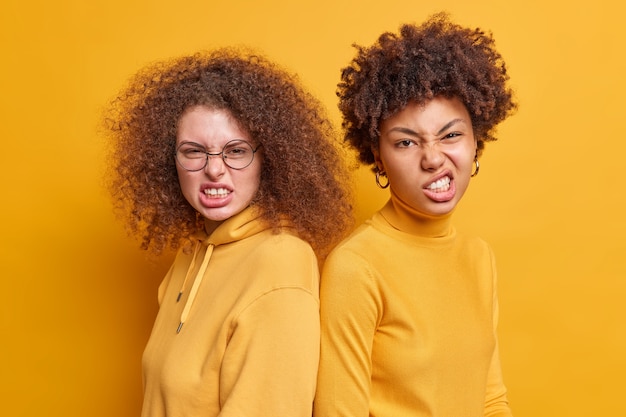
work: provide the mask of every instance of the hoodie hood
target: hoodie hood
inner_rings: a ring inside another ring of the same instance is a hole
[[[261,220],[261,214],[259,210],[252,207],[248,207],[243,211],[221,223],[211,234],[207,234],[205,230],[194,235],[195,244],[194,249],[193,256],[177,298],[178,303],[186,290],[186,285],[190,281],[192,273],[198,260],[199,253],[202,247],[206,247],[206,251],[202,260],[201,265],[193,279],[193,284],[189,290],[189,295],[182,312],[179,325],[176,333],[180,333],[192,307],[201,284],[215,247],[239,241],[268,229],[269,227],[265,222]]]

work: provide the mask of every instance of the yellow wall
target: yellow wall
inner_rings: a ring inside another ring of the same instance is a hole
[[[413,0],[316,0],[304,3],[291,0],[168,1],[160,0],[62,0],[57,2],[4,0],[0,9],[0,113],[3,142],[0,158],[2,204],[0,254],[1,281],[0,304],[0,414],[10,416],[138,416],[141,400],[140,356],[156,312],[155,289],[170,259],[150,264],[114,219],[100,185],[103,145],[96,132],[99,110],[133,72],[150,61],[216,46],[244,43],[262,48],[269,56],[301,74],[306,84],[330,107],[332,116],[338,121],[334,91],[340,69],[352,56],[351,42],[370,44],[382,30],[395,30],[402,21],[420,21],[434,11],[447,8],[460,23],[492,29],[508,64],[521,106],[519,113],[500,127],[500,142],[488,146],[480,170],[456,215],[457,228],[481,235],[494,246],[499,262],[501,309],[501,344],[505,376],[517,417],[625,415],[626,403],[622,400],[626,367],[626,265],[624,180],[626,71],[624,11],[617,1],[459,0],[420,2]],[[367,216],[386,199],[366,170],[358,174],[359,218]]]

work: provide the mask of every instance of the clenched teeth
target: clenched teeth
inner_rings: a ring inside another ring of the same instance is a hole
[[[213,196],[225,197],[230,192],[226,189],[222,188],[208,188],[204,190],[205,195],[215,197]]]
[[[430,184],[427,188],[432,191],[439,192],[447,191],[450,187],[450,177],[446,176]]]

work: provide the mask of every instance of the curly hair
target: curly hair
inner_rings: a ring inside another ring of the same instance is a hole
[[[198,105],[229,112],[263,149],[260,187],[251,203],[261,208],[263,219],[277,232],[283,219],[290,221],[299,236],[309,242],[321,257],[347,230],[351,223],[350,189],[346,183],[345,165],[334,130],[318,100],[302,88],[296,76],[287,72],[257,53],[243,49],[224,48],[155,63],[138,72],[129,82],[128,86],[114,99],[105,115],[105,126],[111,140],[106,185],[112,197],[116,211],[126,223],[130,233],[138,237],[142,248],[158,254],[167,249],[186,248],[191,235],[203,227],[203,219],[184,198],[178,180],[174,156],[178,122],[185,110]]]
[[[447,13],[438,13],[419,26],[406,24],[401,26],[398,34],[388,32],[381,34],[376,43],[370,47],[353,46],[357,49],[356,57],[342,70],[341,81],[338,85],[339,108],[343,115],[343,126],[345,130],[345,139],[358,153],[359,160],[366,164],[374,164],[372,149],[378,147],[379,123],[404,108],[410,102],[423,103],[437,96],[456,97],[464,103],[470,115],[477,143],[478,155],[483,150],[485,142],[495,140],[495,126],[515,111],[517,106],[513,99],[512,90],[505,85],[509,77],[501,55],[495,50],[493,37],[479,29],[469,29],[450,22]]]

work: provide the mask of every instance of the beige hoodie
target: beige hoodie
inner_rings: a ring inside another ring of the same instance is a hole
[[[272,232],[251,208],[223,222],[210,236],[201,236],[192,254],[179,253],[159,289],[160,309],[143,357],[144,393],[143,417],[206,416],[302,416],[310,417],[314,395],[319,354],[319,275],[316,257],[308,244],[290,233],[288,228],[278,234]]]

